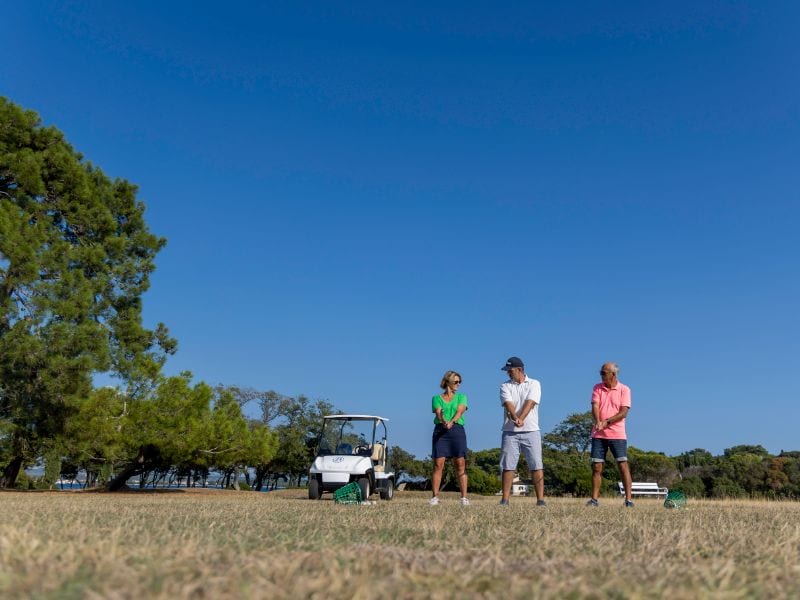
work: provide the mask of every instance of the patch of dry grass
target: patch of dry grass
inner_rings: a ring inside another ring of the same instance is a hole
[[[5,598],[369,598],[378,597],[423,598],[485,597],[492,598],[767,598],[800,596],[800,503],[694,501],[684,510],[665,510],[657,500],[641,500],[633,510],[624,510],[619,499],[604,500],[598,509],[584,507],[582,500],[548,499],[548,508],[537,508],[531,499],[514,499],[508,508],[497,506],[495,498],[474,497],[471,507],[461,508],[455,496],[444,495],[442,505],[430,508],[423,493],[398,493],[393,501],[363,506],[336,506],[329,498],[315,503],[306,499],[303,490],[264,494],[216,491],[205,493],[1,493],[0,501],[0,595]]]

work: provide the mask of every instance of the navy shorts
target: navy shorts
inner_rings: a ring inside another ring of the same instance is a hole
[[[622,462],[627,461],[627,443],[626,439],[614,439],[592,438],[591,454],[592,462],[597,463],[605,462],[605,457],[609,448],[617,462]]]
[[[452,428],[448,430],[442,424],[437,424],[434,429],[432,439],[432,458],[450,458],[465,457],[467,450],[466,436],[464,426],[459,424],[453,424]]]

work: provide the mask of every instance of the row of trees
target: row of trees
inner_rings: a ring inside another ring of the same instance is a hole
[[[41,454],[27,456],[26,467],[40,461],[44,467],[43,475],[35,481],[20,480],[20,486],[52,487],[58,479],[73,479],[80,473],[83,484],[88,487],[104,486],[113,491],[121,489],[132,477],[141,486],[164,484],[206,487],[211,472],[225,485],[238,489],[243,477],[250,488],[258,490],[275,483],[278,477],[297,482],[308,467],[316,430],[323,414],[330,414],[333,409],[329,403],[234,387],[211,387],[203,383],[192,385],[190,372],[179,376],[160,379],[149,393],[135,400],[112,387],[93,390],[67,419],[62,433],[43,442]],[[260,411],[258,418],[246,418],[242,408],[252,402]]]
[[[91,392],[66,421],[63,433],[46,441],[42,458],[45,469],[39,485],[52,486],[58,478],[84,472],[87,486],[105,485],[114,490],[122,488],[130,477],[138,476],[142,485],[164,479],[185,480],[187,485],[205,482],[211,469],[230,475],[235,485],[242,465],[257,464],[274,456],[278,445],[275,434],[263,424],[245,419],[235,397],[225,389],[213,389],[204,384],[191,385],[191,374],[185,373],[180,376],[161,379],[150,393],[141,398],[133,399],[112,388],[102,388]]]

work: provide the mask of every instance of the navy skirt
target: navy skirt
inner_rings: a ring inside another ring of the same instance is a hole
[[[434,429],[432,439],[432,458],[447,458],[466,457],[467,445],[465,429],[463,425],[457,424],[453,424],[452,428],[448,430],[441,424],[437,424]]]

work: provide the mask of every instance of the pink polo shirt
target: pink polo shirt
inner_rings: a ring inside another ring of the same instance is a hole
[[[617,381],[615,388],[608,388],[602,383],[596,384],[593,388],[591,404],[599,404],[600,420],[604,420],[617,414],[621,407],[631,407],[631,393],[629,387]],[[592,427],[592,437],[604,439],[627,439],[625,428],[625,418],[615,422],[601,431],[597,431]]]

